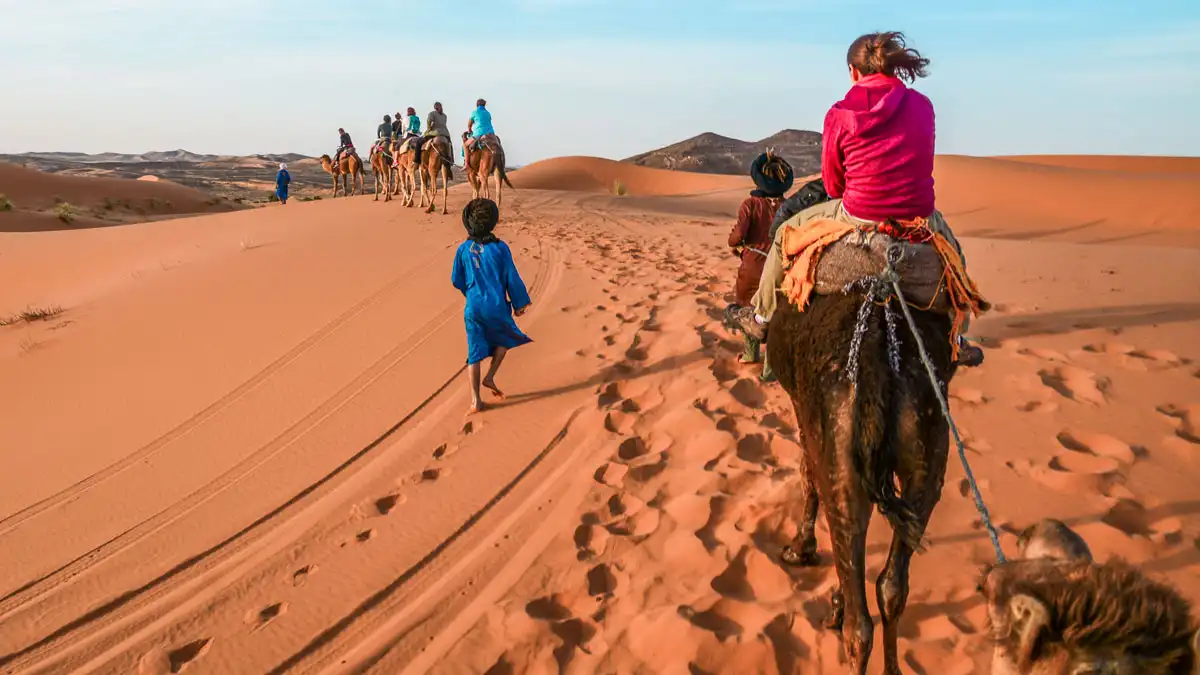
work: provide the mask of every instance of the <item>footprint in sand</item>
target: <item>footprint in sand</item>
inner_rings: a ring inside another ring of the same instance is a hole
[[[620,463],[610,462],[599,467],[594,474],[594,479],[598,482],[620,490],[624,481],[629,472],[629,466]]]
[[[1064,430],[1057,435],[1058,442],[1065,448],[1075,452],[1110,458],[1125,464],[1131,464],[1135,462],[1139,453],[1137,449],[1112,436],[1103,434],[1068,430]]]
[[[1085,346],[1083,350],[1094,353],[1119,356],[1121,365],[1132,370],[1143,371],[1149,370],[1152,366],[1158,369],[1167,369],[1189,364],[1190,361],[1168,350],[1143,350],[1132,345],[1117,343],[1099,343]]]
[[[1068,451],[1053,456],[1046,465],[1033,467],[1029,475],[1048,487],[1057,491],[1070,494],[1090,493],[1095,495],[1101,494],[1121,468],[1117,460],[1088,453],[1073,451]]]
[[[741,378],[729,390],[730,395],[740,404],[748,408],[755,409],[760,408],[765,405],[767,400],[765,392],[761,386],[753,380],[746,378]]]
[[[649,449],[645,441],[639,436],[634,436],[621,442],[617,450],[617,456],[622,460],[629,461],[637,459],[647,454]]]
[[[1070,364],[1072,360],[1062,353],[1052,349],[1032,348],[1021,348],[1017,350],[1017,354],[1033,357],[1041,360],[1066,364]]]
[[[1058,411],[1059,406],[1055,401],[1031,400],[1017,405],[1017,409],[1022,412],[1029,412],[1052,413]]]
[[[359,532],[355,536],[355,541],[362,543],[367,542],[376,537],[376,533],[373,527]]]
[[[266,627],[270,623],[280,616],[286,613],[289,606],[287,602],[279,602],[267,606],[258,610],[252,610],[247,613],[244,619],[245,623],[253,626],[252,630],[256,631]]]
[[[205,655],[211,649],[213,641],[211,638],[203,638],[189,643],[183,646],[168,652],[167,656],[171,673],[179,673]]]
[[[1158,544],[1170,546],[1183,542],[1183,524],[1181,519],[1175,516],[1157,517],[1140,502],[1133,499],[1119,499],[1106,513],[1101,519],[1103,523],[1131,537],[1144,537]]]
[[[589,569],[586,575],[587,587],[587,591],[590,596],[597,597],[611,597],[616,593],[619,581],[608,564],[600,564]]]
[[[599,524],[591,522],[583,522],[576,528],[573,538],[574,543],[579,550],[578,559],[585,560],[594,556],[603,555],[610,537],[608,530]]]
[[[169,651],[163,648],[154,648],[139,659],[137,671],[139,675],[162,675],[186,672],[190,666],[204,656],[211,649],[212,638],[203,638]]]
[[[973,407],[988,403],[991,399],[985,396],[982,391],[976,389],[964,387],[960,387],[954,389],[950,394],[950,398],[957,400],[966,406]]]
[[[403,503],[407,499],[401,493],[393,493],[380,498],[375,501],[375,508],[380,516],[387,516],[397,506]]]
[[[304,586],[309,576],[317,572],[319,568],[317,565],[306,565],[294,571],[291,577],[291,582],[293,586],[298,588]]]
[[[1191,405],[1182,407],[1170,404],[1157,407],[1159,413],[1178,420],[1179,424],[1176,435],[1180,438],[1193,444],[1200,444],[1200,405]]]
[[[1063,366],[1051,369],[1041,370],[1038,374],[1043,384],[1069,400],[1096,406],[1107,404],[1107,395],[1111,388],[1111,381],[1086,369],[1070,366]]]

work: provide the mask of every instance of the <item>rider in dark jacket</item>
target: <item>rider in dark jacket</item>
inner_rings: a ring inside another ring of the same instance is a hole
[[[377,129],[377,135],[378,139],[385,139],[390,140],[393,136],[392,120],[390,115],[385,115],[383,118],[383,123],[380,124]]]
[[[340,139],[339,140],[339,146],[336,152],[335,152],[333,160],[335,164],[339,161],[343,151],[348,150],[353,151],[353,143],[349,134],[343,128],[339,128]]]

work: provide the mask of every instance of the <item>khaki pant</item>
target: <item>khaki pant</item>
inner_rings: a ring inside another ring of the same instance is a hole
[[[802,226],[813,220],[830,219],[853,224],[873,224],[874,221],[868,221],[857,218],[847,213],[842,207],[842,199],[833,199],[813,206],[798,213],[780,226],[775,233],[760,279],[760,283],[752,301],[756,314],[764,319],[769,321],[777,306],[778,293],[785,274],[783,256],[780,252],[786,228]],[[929,218],[930,227],[944,236],[961,252],[961,248],[946,222],[939,211],[935,211]],[[964,256],[963,262],[964,268],[966,264]]]

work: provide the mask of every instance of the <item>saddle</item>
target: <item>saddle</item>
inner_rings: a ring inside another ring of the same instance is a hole
[[[425,140],[423,137],[409,135],[399,147],[396,154],[403,155],[410,149],[414,149],[419,152]]]
[[[900,259],[894,266],[905,300],[916,309],[950,314],[954,321],[951,337],[952,352],[957,355],[958,338],[969,314],[980,315],[991,307],[967,274],[961,253],[954,242],[925,219],[903,222],[889,221],[876,227],[862,226],[833,219],[821,219],[785,230],[781,253],[784,257],[786,270],[781,290],[802,312],[813,292],[823,295],[841,292],[859,280],[880,277],[888,267],[888,251],[894,246],[899,248]]]

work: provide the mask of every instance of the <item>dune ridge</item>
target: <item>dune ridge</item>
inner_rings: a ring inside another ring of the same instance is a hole
[[[738,364],[741,345],[720,326],[738,265],[725,242],[748,179],[664,171],[586,158],[559,158],[515,171],[497,232],[510,245],[535,304],[519,322],[535,341],[510,353],[498,380],[509,399],[467,420],[461,297],[448,283],[451,258],[463,235],[457,216],[427,215],[363,197],[102,228],[40,233],[0,232],[0,319],[29,305],[59,307],[59,314],[0,325],[0,380],[15,384],[0,391],[0,549],[0,672],[193,673],[527,673],[572,672],[844,673],[836,636],[821,628],[835,582],[824,524],[818,528],[824,564],[808,571],[784,569],[776,557],[796,528],[793,485],[803,468],[797,423],[783,391],[757,381],[758,366]],[[1060,518],[1081,532],[1098,558],[1122,557],[1200,598],[1200,508],[1194,496],[1200,420],[1200,250],[1183,179],[1055,167],[999,159],[940,157],[938,195],[963,237],[969,268],[996,309],[971,325],[988,354],[984,368],[961,372],[950,385],[951,404],[983,495],[1010,554],[1020,528],[1044,516]],[[993,556],[960,468],[952,457],[925,553],[913,560],[908,608],[900,629],[903,660],[913,672],[987,673],[986,611],[974,590],[978,569]],[[876,577],[891,534],[877,517],[868,538],[868,577]],[[1174,197],[1140,212],[1146,192]],[[465,204],[470,190],[455,186],[450,208]],[[617,179],[630,185],[627,197],[608,192]]]

